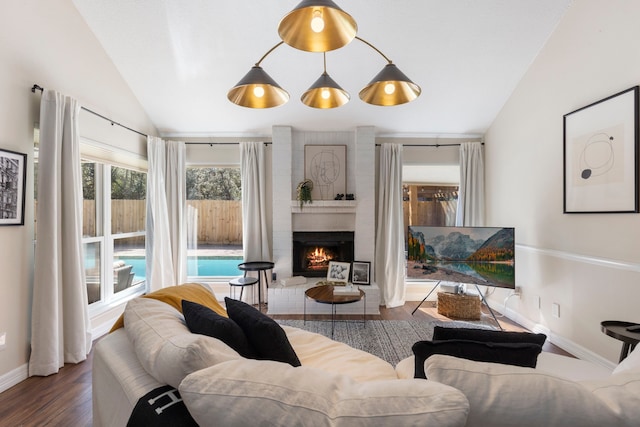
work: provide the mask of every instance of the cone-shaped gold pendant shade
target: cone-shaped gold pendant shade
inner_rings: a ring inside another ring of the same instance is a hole
[[[350,98],[349,94],[340,87],[325,71],[316,81],[301,97],[301,101],[306,105],[313,108],[326,109],[339,107],[347,103]]]
[[[261,67],[256,65],[228,92],[227,96],[230,101],[238,105],[250,108],[269,108],[278,106],[286,103],[289,99],[289,94],[276,83]]]
[[[388,63],[373,79],[368,85],[359,92],[359,96],[363,101],[373,105],[386,106],[391,106],[403,104],[411,101],[415,99],[420,95],[421,91],[420,87],[414,83],[392,63]]]
[[[298,49],[311,52],[326,52],[340,48],[352,41],[357,32],[357,25],[354,19],[340,8],[331,0],[304,0],[282,19],[278,27],[278,32],[282,40],[289,45]]]

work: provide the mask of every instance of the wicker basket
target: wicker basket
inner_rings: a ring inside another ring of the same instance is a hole
[[[481,302],[478,296],[467,295],[439,292],[438,294],[437,313],[450,318],[469,320],[479,320],[481,312],[480,308]]]

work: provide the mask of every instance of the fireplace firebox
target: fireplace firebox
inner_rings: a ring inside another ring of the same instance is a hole
[[[307,277],[326,277],[329,263],[331,261],[348,262],[352,262],[354,258],[354,232],[340,231],[332,231],[330,232],[293,232],[293,275],[299,275]]]

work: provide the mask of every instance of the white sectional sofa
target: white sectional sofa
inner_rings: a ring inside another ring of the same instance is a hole
[[[179,425],[222,426],[387,426],[424,425],[477,427],[486,426],[640,426],[640,350],[636,350],[612,372],[584,361],[546,353],[539,355],[536,369],[492,363],[476,362],[444,355],[432,355],[424,363],[427,380],[413,379],[414,361],[410,357],[394,367],[377,357],[320,335],[289,327],[282,327],[301,364],[298,368],[278,361],[245,359],[219,339],[191,333],[181,312],[171,305],[151,298],[136,298],[127,305],[124,316],[124,328],[115,330],[96,344],[93,359],[93,414],[95,427],[126,426],[136,409],[153,399],[152,413],[181,405],[191,422]],[[166,391],[162,398],[140,399],[155,390]],[[130,425],[158,425],[151,420],[139,421]],[[181,398],[172,389],[179,389]]]
[[[612,371],[590,362],[551,353],[541,353],[538,357],[536,368],[532,368],[474,361],[443,355],[433,355],[425,361],[424,366],[427,380],[449,385],[463,392],[471,405],[466,427],[505,426],[530,427],[568,426],[595,427],[611,426],[640,427],[640,347],[638,347],[620,364]],[[396,367],[398,378],[412,378],[414,374],[414,356],[400,362]]]
[[[169,304],[150,298],[137,298],[128,303],[124,316],[124,328],[118,329],[101,339],[95,346],[93,360],[93,427],[125,426],[141,397],[167,384],[178,389],[191,416],[201,426],[242,426],[251,425],[274,426],[358,426],[419,425],[464,426],[469,410],[467,399],[460,391],[440,383],[415,379],[398,379],[394,367],[382,359],[320,335],[289,327],[283,328],[302,365],[298,367],[275,361],[245,359],[218,339],[190,332],[181,313]],[[178,399],[172,394],[168,401],[157,400],[156,409],[161,411]],[[154,425],[146,420],[145,425]]]

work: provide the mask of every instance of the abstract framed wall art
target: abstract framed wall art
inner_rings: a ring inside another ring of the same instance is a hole
[[[313,200],[334,200],[337,194],[346,194],[346,145],[305,145],[305,179],[309,179],[313,182],[312,197]]]
[[[15,225],[24,225],[25,190],[26,172],[26,154],[0,149],[0,226]]]
[[[564,213],[636,213],[640,211],[638,194],[639,146],[638,118],[639,110],[639,85],[631,88],[564,115],[563,125],[564,135]]]

